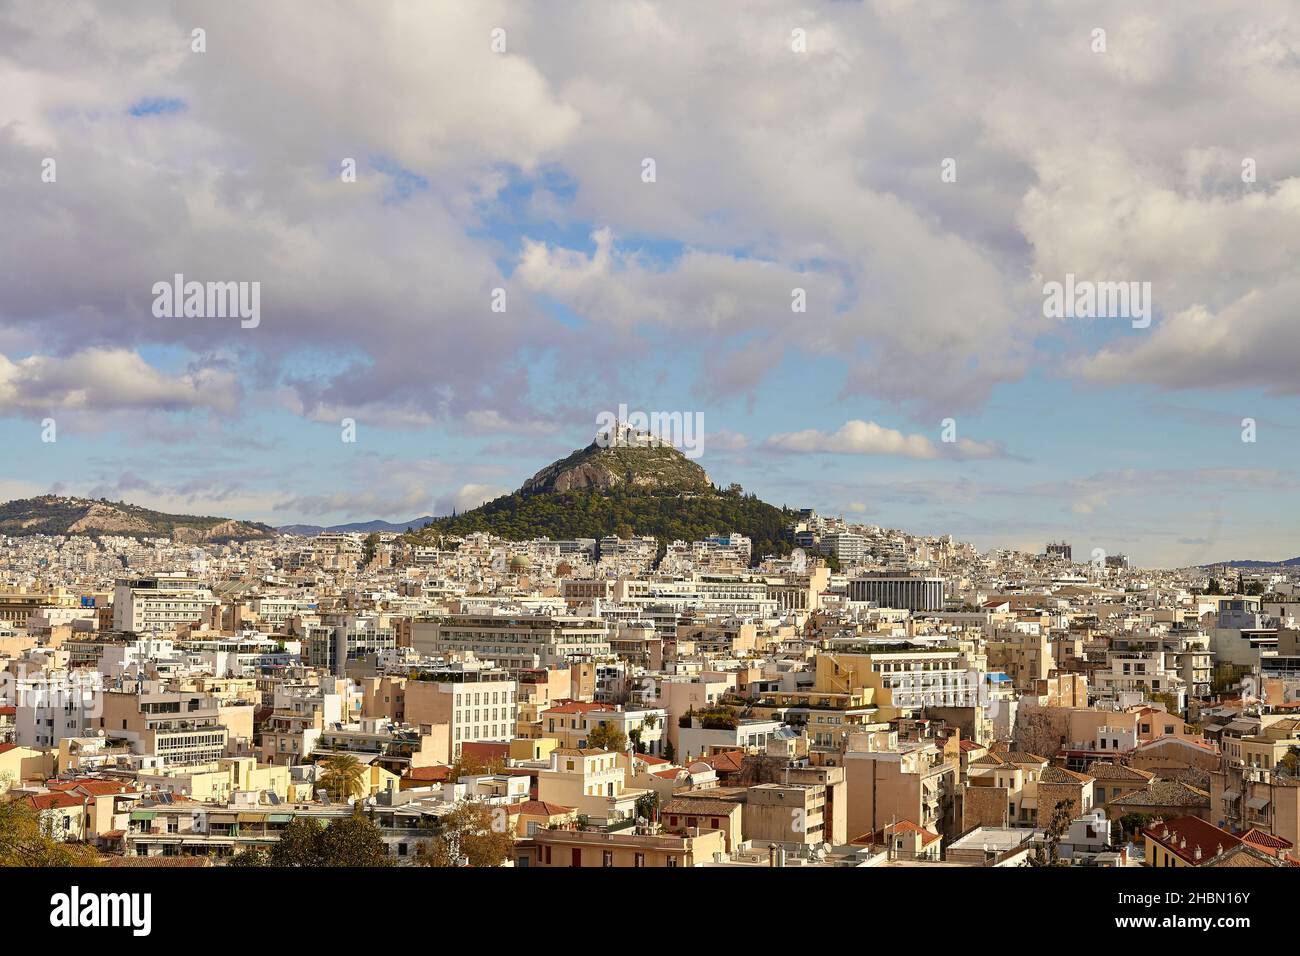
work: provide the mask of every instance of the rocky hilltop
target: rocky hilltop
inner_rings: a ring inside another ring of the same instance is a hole
[[[599,439],[544,468],[523,484],[519,494],[559,493],[588,489],[602,491],[618,488],[630,488],[647,490],[662,489],[686,495],[711,493],[714,489],[706,471],[671,445],[655,442],[629,446],[617,445],[606,448]]]

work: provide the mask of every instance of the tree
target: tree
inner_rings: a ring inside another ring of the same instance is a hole
[[[1294,745],[1290,747],[1285,755],[1278,760],[1278,767],[1283,770],[1289,775],[1294,776],[1300,776],[1300,748]]]
[[[509,825],[509,817],[504,807],[493,807],[485,804],[465,801],[441,818],[437,835],[417,848],[417,859],[422,865],[434,867],[449,867],[464,864],[473,867],[499,867],[511,857],[514,840]]]
[[[362,565],[368,565],[375,558],[379,541],[379,536],[375,531],[366,536],[363,542]]]
[[[40,812],[24,799],[7,799],[0,794],[0,867],[73,867],[98,865],[100,855],[89,845],[63,842],[52,835],[49,826],[42,820]]]
[[[664,758],[672,765],[675,761],[675,748],[670,740],[666,740],[663,752]]]
[[[1165,692],[1153,692],[1148,695],[1154,703],[1162,704],[1170,714],[1178,714],[1176,695]]]
[[[587,737],[588,746],[597,749],[619,752],[627,750],[627,737],[621,729],[611,723],[605,722],[597,725],[590,730]]]
[[[650,791],[637,798],[635,805],[635,812],[637,817],[650,821],[654,820],[660,805],[660,797],[658,791]]]
[[[1122,839],[1126,841],[1133,838],[1139,831],[1150,824],[1156,814],[1136,812],[1130,812],[1120,817],[1116,822],[1122,834]]]
[[[346,801],[352,797],[365,795],[366,788],[366,769],[355,756],[348,754],[334,754],[323,761],[323,772],[318,780],[319,787],[325,790],[331,800]]]
[[[451,765],[448,776],[449,781],[455,782],[463,776],[474,776],[497,773],[503,769],[504,765],[500,757],[496,757],[488,761],[484,761],[474,756],[462,752]]]
[[[1059,853],[1059,847],[1062,837],[1068,832],[1072,819],[1073,803],[1067,799],[1056,802],[1046,833],[1046,851],[1042,843],[1036,846],[1033,854],[1025,864],[1032,867],[1055,866],[1062,865]]]
[[[377,867],[390,865],[379,827],[356,811],[350,817],[332,820],[326,826],[308,816],[298,816],[281,832],[279,841],[268,851],[261,848],[251,848],[235,855],[228,863],[233,866],[248,867],[264,866],[296,868],[344,867]]]
[[[270,852],[264,847],[253,846],[245,849],[235,854],[228,860],[227,865],[237,867],[271,867]]]

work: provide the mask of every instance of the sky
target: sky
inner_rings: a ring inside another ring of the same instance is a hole
[[[1057,538],[1157,567],[1300,555],[1298,394],[1300,390],[1300,12],[1287,0],[1169,0],[1144,4],[1039,0],[865,0],[861,2],[408,2],[40,3],[0,0],[0,442],[0,499],[59,492],[281,524],[406,519],[476,506],[593,439],[600,414],[620,408],[699,415],[705,470],[771,501],[894,528],[1034,551]],[[1150,320],[1048,316],[1043,286],[1070,276],[1085,282],[1150,283]],[[258,283],[257,320],[159,309],[155,286],[184,281]]]

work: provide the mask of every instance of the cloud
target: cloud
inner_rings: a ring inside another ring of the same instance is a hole
[[[558,430],[559,425],[553,422],[535,419],[517,419],[506,416],[494,409],[476,409],[467,412],[463,419],[463,424],[466,430],[474,434],[548,435]]]
[[[850,420],[832,433],[811,429],[774,435],[765,440],[762,447],[772,451],[803,454],[818,453],[849,455],[878,455],[920,459],[957,458],[991,458],[1004,457],[1005,453],[995,445],[963,439],[953,443],[937,443],[920,434],[908,434],[867,421]]]
[[[124,410],[159,409],[170,411],[201,409],[230,412],[237,406],[241,391],[235,374],[216,368],[199,368],[179,374],[169,374],[152,367],[136,353],[123,349],[91,348],[63,357],[32,356],[14,361],[0,354],[0,414],[28,415],[66,411],[105,413]]]

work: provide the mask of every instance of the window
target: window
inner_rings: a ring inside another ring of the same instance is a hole
[[[613,855],[612,851],[604,851],[602,855],[602,866],[608,868],[613,866]]]

